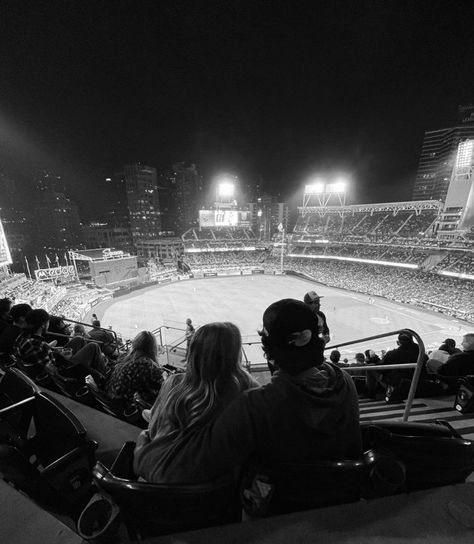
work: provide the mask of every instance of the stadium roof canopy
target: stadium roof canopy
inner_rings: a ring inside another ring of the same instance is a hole
[[[130,254],[124,252],[120,250],[115,250],[111,248],[100,248],[96,249],[84,250],[73,251],[69,251],[69,256],[72,260],[95,261],[100,261],[114,259],[118,259],[130,257]]]
[[[310,206],[298,207],[298,211],[305,215],[309,214],[344,213],[352,213],[361,212],[372,213],[382,211],[388,211],[397,213],[399,211],[413,211],[417,213],[427,210],[441,211],[443,206],[443,202],[439,200],[425,200],[421,201],[414,201],[402,202],[367,204],[340,206],[328,206],[324,207],[316,206]]]

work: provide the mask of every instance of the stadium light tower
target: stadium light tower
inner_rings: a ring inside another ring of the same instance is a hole
[[[233,176],[223,176],[218,178],[216,188],[216,208],[232,208],[236,206],[236,202],[235,198],[237,177]]]
[[[339,177],[333,180],[324,181],[319,178],[310,184],[306,185],[305,186],[303,197],[303,209],[313,206],[324,208],[328,206],[331,200],[336,200],[339,206],[345,206],[346,202],[346,193],[348,183],[346,177]]]

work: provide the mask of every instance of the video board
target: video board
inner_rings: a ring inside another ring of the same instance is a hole
[[[0,268],[7,265],[12,264],[12,261],[10,252],[4,231],[2,223],[0,218]]]
[[[199,224],[201,228],[206,227],[234,227],[251,228],[251,211],[231,210],[199,210]]]

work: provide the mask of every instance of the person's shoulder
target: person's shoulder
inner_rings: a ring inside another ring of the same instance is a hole
[[[471,352],[464,352],[460,351],[462,352],[455,353],[449,356],[447,363],[459,361],[462,361],[470,358],[474,358],[474,352],[470,353]]]

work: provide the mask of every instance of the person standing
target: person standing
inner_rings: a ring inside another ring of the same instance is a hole
[[[186,318],[186,330],[185,334],[186,340],[186,355],[185,359],[187,359],[188,354],[191,341],[193,338],[195,333],[195,329],[190,318]]]
[[[304,296],[304,303],[310,307],[318,319],[319,335],[323,340],[326,345],[330,340],[330,332],[327,323],[325,314],[320,310],[321,304],[320,298],[324,298],[318,295],[315,291],[309,291]]]

